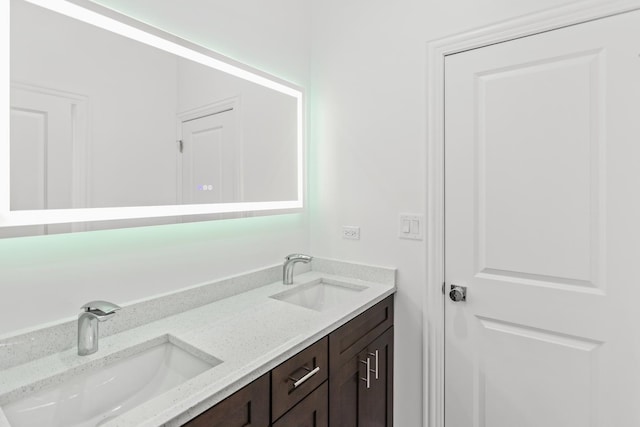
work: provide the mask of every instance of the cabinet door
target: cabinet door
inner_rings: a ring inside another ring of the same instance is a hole
[[[360,359],[363,354],[356,354],[339,367],[332,369],[329,381],[329,402],[330,427],[358,427],[358,407],[361,390],[359,385],[361,372],[360,365]]]
[[[328,427],[328,387],[327,382],[325,382],[276,422],[272,427]]]
[[[363,381],[359,381],[359,390],[358,427],[391,427],[393,423],[392,403],[393,399],[393,328],[391,328],[372,342],[361,355],[361,360],[366,363],[360,362]],[[366,361],[369,361],[369,376],[367,382]]]
[[[393,423],[393,328],[391,328],[374,340],[363,350],[355,355],[331,373],[330,378],[330,427],[391,427]],[[369,381],[367,381],[367,358],[369,362]],[[377,370],[376,367],[376,350],[377,352]]]
[[[269,416],[269,374],[266,374],[224,400],[184,425],[190,427],[268,427],[270,423]]]

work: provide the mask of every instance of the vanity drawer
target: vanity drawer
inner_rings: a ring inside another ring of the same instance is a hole
[[[308,395],[328,378],[328,338],[325,337],[299,353],[272,370],[272,420],[275,421],[296,404]]]
[[[332,371],[337,369],[361,351],[374,339],[383,333],[393,325],[393,294],[369,309],[330,334],[330,353],[331,367]]]

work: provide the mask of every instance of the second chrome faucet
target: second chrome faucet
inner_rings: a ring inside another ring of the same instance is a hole
[[[299,262],[306,263],[310,262],[313,257],[308,255],[302,254],[291,254],[287,256],[286,255],[283,267],[283,284],[288,285],[293,283],[293,275],[294,265]]]

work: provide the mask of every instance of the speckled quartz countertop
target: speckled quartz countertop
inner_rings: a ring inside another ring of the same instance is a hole
[[[107,422],[102,426],[178,426],[212,406],[267,372],[308,346],[395,292],[395,284],[383,279],[382,283],[366,280],[333,274],[321,271],[310,271],[296,276],[293,285],[283,285],[280,281],[268,284],[195,308],[101,338],[99,352],[89,356],[77,356],[75,347],[8,368],[0,371],[0,406],[52,385],[61,383],[70,376],[105,365],[166,340],[175,340],[205,359],[217,359],[222,362],[207,371]],[[269,297],[319,279],[332,280],[349,285],[363,286],[367,288],[335,302],[321,311],[313,310]],[[9,427],[9,423],[0,408],[0,427]]]

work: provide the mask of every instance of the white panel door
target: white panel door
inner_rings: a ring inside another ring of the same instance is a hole
[[[78,173],[84,166],[77,163],[83,162],[78,155],[78,150],[84,152],[78,131],[85,128],[84,106],[80,107],[79,102],[47,90],[25,86],[11,86],[11,97],[10,121],[11,129],[11,163],[10,180],[11,184],[10,199],[11,210],[28,210],[82,207],[83,200],[77,190],[85,183],[77,181],[84,179]],[[53,226],[33,226],[1,230],[0,237],[7,237],[58,233],[71,231],[71,226],[62,224]]]
[[[235,128],[234,109],[182,122],[182,129],[182,188],[181,202],[188,204],[213,203],[222,203],[239,201],[239,161],[238,146],[235,136]]]
[[[448,56],[445,61],[445,270],[447,294],[452,284],[468,287],[466,302],[445,301],[445,422],[447,427],[640,427],[640,198],[640,12],[632,12]]]

